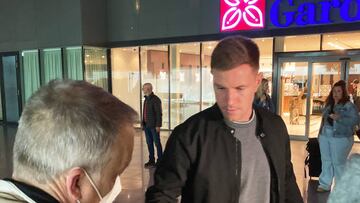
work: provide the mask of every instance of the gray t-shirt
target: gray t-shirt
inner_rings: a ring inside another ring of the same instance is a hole
[[[234,135],[241,143],[241,161],[242,161],[240,190],[240,194],[239,203],[270,203],[270,169],[268,161],[259,139],[256,135],[256,116],[254,111],[252,117],[249,122],[241,123],[237,123],[226,120],[225,121],[229,127],[236,129]]]

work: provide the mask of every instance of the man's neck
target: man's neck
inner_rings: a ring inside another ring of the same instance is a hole
[[[242,124],[246,124],[252,122],[255,116],[255,114],[254,110],[252,110],[250,115],[248,119],[243,121],[232,121],[235,123]]]
[[[64,194],[60,191],[66,191],[66,188],[61,188],[63,187],[61,185],[64,187],[65,187],[66,184],[62,184],[60,184],[60,181],[56,181],[52,180],[46,181],[46,183],[38,183],[38,181],[34,180],[29,180],[14,176],[13,179],[17,181],[19,181],[29,185],[33,185],[33,186],[38,188],[47,193],[54,198],[60,202],[66,202],[65,194]],[[64,182],[65,183],[65,179]]]

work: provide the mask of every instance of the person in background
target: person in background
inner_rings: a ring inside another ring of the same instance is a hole
[[[22,113],[15,139],[13,160],[14,168],[12,178],[0,180],[0,203],[24,202],[35,203],[47,203],[68,202],[73,203],[112,202],[121,190],[120,175],[128,165],[131,159],[133,147],[135,130],[133,126],[137,118],[136,112],[130,107],[109,93],[100,88],[83,81],[68,81],[54,80],[41,88],[29,99]]]
[[[271,98],[269,94],[270,93],[269,86],[269,82],[267,79],[263,78],[260,85],[257,90],[256,95],[255,93],[254,104],[255,106],[264,108],[274,113],[275,113],[275,108]]]
[[[352,95],[351,93],[353,102],[354,103],[358,110],[360,110],[360,96],[357,95],[357,90],[358,92],[357,88],[358,88],[359,81],[358,79],[354,79],[352,83],[351,82],[352,88]]]
[[[156,166],[154,150],[154,142],[156,147],[157,151],[158,162],[162,157],[163,152],[160,137],[160,128],[162,125],[162,109],[161,102],[160,98],[156,96],[153,92],[153,88],[151,83],[145,83],[143,86],[143,91],[145,99],[143,109],[143,115],[142,126],[145,133],[146,139],[149,155],[149,161],[143,167],[147,168]]]
[[[341,178],[336,183],[328,198],[328,203],[356,203],[360,202],[359,187],[360,189],[360,154],[353,154],[350,158],[346,165],[344,172]]]
[[[220,41],[215,48],[211,57],[211,70],[216,101],[215,105],[194,115],[175,128],[169,137],[163,157],[156,169],[154,177],[154,185],[148,188],[145,202],[152,203],[158,202],[175,203],[180,195],[182,203],[236,203],[240,202],[293,203],[303,202],[299,189],[296,182],[291,161],[289,138],[286,127],[281,117],[262,108],[252,107],[255,93],[262,80],[262,74],[258,72],[259,68],[259,50],[256,44],[250,39],[238,36],[233,36]]]
[[[345,81],[341,80],[334,84],[326,100],[326,103],[322,118],[322,122],[319,133],[319,141],[322,165],[322,171],[319,178],[319,185],[317,189],[318,192],[326,192],[330,191],[333,180],[335,177],[335,182],[340,178],[343,172],[347,157],[350,152],[354,142],[354,127],[359,121],[358,111],[355,105],[350,100],[347,91]]]

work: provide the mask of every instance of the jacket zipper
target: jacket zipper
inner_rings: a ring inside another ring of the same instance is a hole
[[[235,158],[236,159],[235,162],[235,182],[236,190],[235,195],[236,193],[235,200],[238,200],[234,202],[238,202],[240,197],[240,188],[241,178],[238,176],[240,176],[239,169],[239,144],[240,140],[239,142],[236,137],[234,137],[235,141],[235,147],[236,151]]]
[[[272,194],[271,187],[273,183],[274,185],[273,181],[273,177],[272,177],[274,174],[276,180],[277,186],[277,198],[279,198],[280,192],[280,186],[279,181],[277,176],[275,167],[271,164],[273,163],[271,158],[268,152],[265,148],[262,139],[259,137],[263,137],[257,135],[257,137],[260,141],[262,148],[265,154],[269,165],[270,173],[270,182],[271,180],[270,186],[270,202],[272,202],[272,200],[271,198],[275,198],[276,197],[272,197],[271,192]],[[263,134],[262,132],[261,134]],[[273,169],[273,173],[272,171]]]
[[[236,167],[235,174],[237,178],[238,174],[238,142],[236,138],[235,139],[235,143],[236,147],[235,145],[236,149],[236,154],[235,158],[236,160],[235,159]]]

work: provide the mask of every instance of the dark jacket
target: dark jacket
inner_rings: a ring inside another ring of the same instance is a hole
[[[26,202],[31,203],[60,203],[56,199],[49,194],[42,190],[34,186],[21,182],[11,179],[7,179],[3,180],[0,180],[0,202],[3,203],[22,203]]]
[[[143,122],[142,120],[143,127],[147,127],[151,128],[160,127],[162,126],[162,110],[161,101],[159,97],[158,97],[153,93],[152,92],[149,96],[145,96],[144,107],[143,109],[145,109],[145,105],[147,105],[146,108],[146,113],[144,110],[143,114],[143,118],[142,116]],[[146,123],[144,120],[144,114],[146,114]]]
[[[146,202],[176,202],[176,198],[182,194],[182,202],[187,203],[239,203],[241,168],[241,143],[233,135],[235,131],[225,124],[224,119],[218,106],[216,105],[191,117],[186,121],[174,129],[167,143],[166,149],[162,158],[155,172],[155,184],[148,189],[146,193]],[[301,195],[296,182],[291,161],[289,138],[286,127],[282,119],[278,116],[266,110],[260,108],[256,108],[257,127],[256,133],[259,138],[269,161],[269,165],[271,170],[271,203],[281,203],[288,202],[294,203],[303,202]]]

